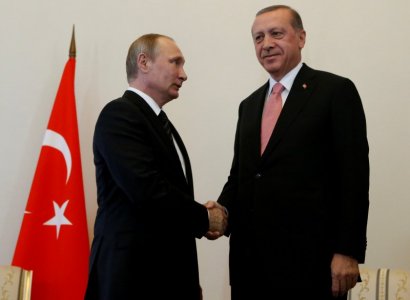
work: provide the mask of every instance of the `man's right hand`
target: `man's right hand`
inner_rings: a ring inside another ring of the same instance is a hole
[[[223,206],[218,203],[214,201],[209,201],[205,203],[205,207],[208,209],[209,215],[209,229],[205,236],[210,240],[214,240],[218,238],[223,235],[225,231],[227,226],[228,218],[226,211],[226,210]]]

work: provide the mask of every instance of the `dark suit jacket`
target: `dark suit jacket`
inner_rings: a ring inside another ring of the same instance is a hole
[[[262,111],[268,87],[267,83],[254,92],[240,104],[235,142],[233,163],[230,174],[218,201],[229,210],[230,250],[230,277],[232,285],[249,283],[253,280],[272,289],[284,287],[297,288],[306,288],[320,284],[328,288],[330,283],[330,262],[334,252],[351,256],[363,263],[365,255],[368,206],[369,169],[365,117],[361,101],[355,86],[350,80],[325,72],[313,70],[304,64],[294,82],[264,154],[260,157],[260,129]]]
[[[126,91],[122,97],[107,104],[102,111],[96,123],[93,146],[96,171],[98,207],[90,260],[90,276],[86,299],[105,299],[109,300],[126,299],[199,299],[199,278],[195,237],[202,237],[208,229],[208,217],[206,207],[194,201],[191,169],[188,155],[181,139],[172,125],[173,134],[184,157],[186,168],[186,178],[174,146],[167,136],[158,118],[146,102],[134,92]]]

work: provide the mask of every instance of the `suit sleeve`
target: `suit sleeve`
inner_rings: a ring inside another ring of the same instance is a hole
[[[366,246],[366,232],[369,202],[369,164],[368,155],[369,149],[366,134],[366,125],[365,116],[360,97],[354,85],[350,80],[346,79],[336,92],[332,106],[332,121],[333,147],[336,160],[336,177],[338,181],[338,192],[339,204],[336,208],[336,214],[338,215],[336,227],[337,234],[336,241],[336,252],[354,257],[361,263],[364,262]]]
[[[227,182],[226,182],[218,199],[218,202],[226,208],[230,216],[230,219],[228,223],[228,227],[225,234],[229,236],[231,227],[233,215],[232,212],[235,208],[234,207],[234,203],[237,197],[238,185],[238,162],[239,156],[240,120],[243,104],[241,103],[239,107],[239,111],[234,144],[234,154],[230,171]]]

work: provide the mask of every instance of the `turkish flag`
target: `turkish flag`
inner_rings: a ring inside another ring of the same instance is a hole
[[[38,161],[13,259],[12,264],[33,271],[31,300],[75,300],[84,299],[88,273],[89,243],[86,216],[79,139],[74,91],[75,57],[70,57],[66,64],[44,138]]]

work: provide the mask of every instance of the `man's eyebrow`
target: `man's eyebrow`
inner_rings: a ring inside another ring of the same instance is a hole
[[[184,57],[182,56],[174,56],[169,58],[171,59],[169,60],[176,60],[185,61]]]

